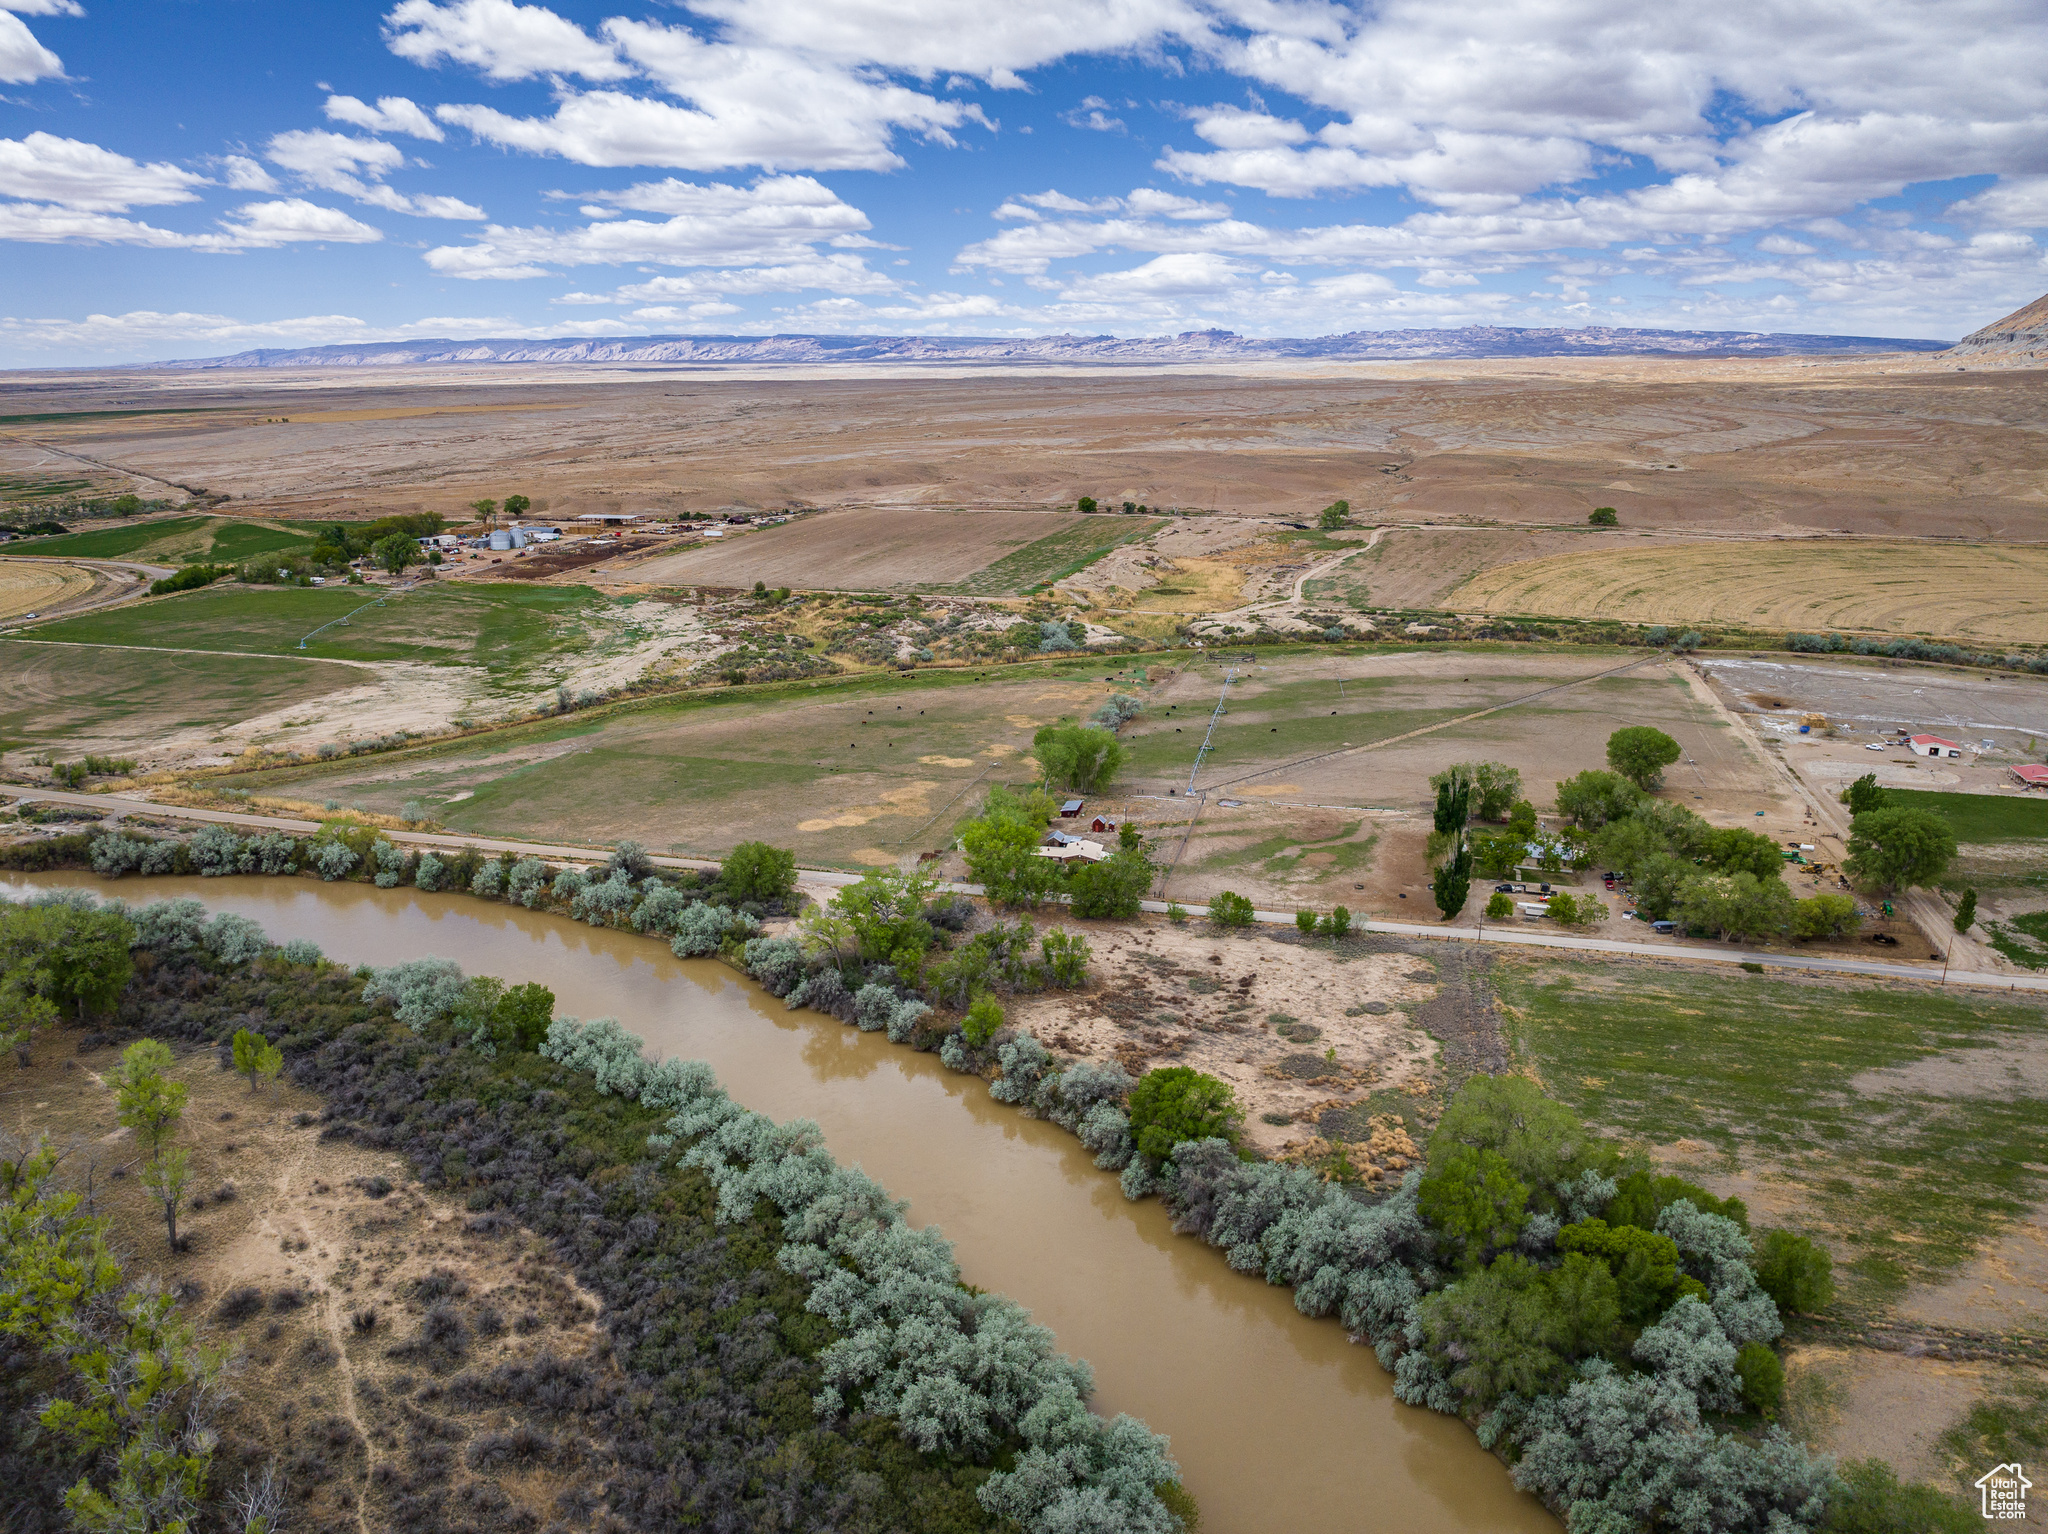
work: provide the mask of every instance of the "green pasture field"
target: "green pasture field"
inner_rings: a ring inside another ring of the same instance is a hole
[[[121,527],[23,540],[9,546],[14,552],[44,556],[90,558],[140,558],[160,563],[238,563],[258,555],[310,550],[312,540],[307,535],[270,524],[201,516],[186,516],[137,523]]]
[[[956,583],[916,587],[922,591],[957,595],[1000,596],[1019,594],[1073,575],[1115,547],[1145,536],[1163,524],[1160,520],[1100,516],[1031,542]]]
[[[1943,817],[1953,827],[1959,844],[2048,839],[2048,800],[1993,795],[1886,789],[1887,799],[1891,805],[1927,810]]]
[[[1909,1284],[1941,1281],[2048,1196],[2048,1101],[2029,1087],[2011,1052],[2041,1048],[2042,1007],[1923,987],[1691,974],[1623,965],[1496,961],[1495,980],[1518,1057],[1547,1088],[1598,1126],[1656,1147],[1691,1138],[1719,1151],[1721,1172],[1756,1177],[1772,1200],[1792,1193],[1798,1215],[1759,1223],[1818,1224],[1843,1258],[1852,1298],[1894,1300]]]
[[[219,729],[249,717],[303,702],[309,704],[365,681],[366,674],[353,667],[253,657],[166,654],[0,640],[0,741],[50,747],[62,758],[112,745],[144,746],[180,729]]]
[[[609,600],[584,587],[533,586],[520,583],[467,583],[429,586],[373,607],[377,592],[368,587],[332,586],[323,588],[219,586],[37,627],[36,637],[98,644],[320,656],[357,660],[405,660],[482,665],[499,684],[516,681],[559,657],[586,649],[592,641],[579,617]],[[328,628],[300,652],[299,639],[343,616],[349,623]]]

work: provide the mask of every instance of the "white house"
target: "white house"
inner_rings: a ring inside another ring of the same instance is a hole
[[[1909,750],[1916,755],[1933,758],[1958,758],[1962,756],[1964,748],[1958,743],[1939,737],[1923,734],[1917,734],[1910,737],[1908,744]]]

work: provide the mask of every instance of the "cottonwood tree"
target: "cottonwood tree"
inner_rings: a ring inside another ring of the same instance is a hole
[[[1614,732],[1607,742],[1607,759],[1610,767],[1644,790],[1654,789],[1661,780],[1662,769],[1680,759],[1682,751],[1676,740],[1664,732],[1648,726],[1630,726]]]
[[[1110,730],[1084,725],[1047,725],[1035,733],[1032,750],[1047,783],[1082,792],[1097,792],[1107,787],[1129,758],[1129,751]]]
[[[282,1071],[283,1057],[280,1048],[252,1030],[240,1029],[233,1037],[231,1047],[233,1066],[237,1073],[247,1076],[252,1094],[260,1082],[273,1082]]]
[[[143,1039],[129,1045],[112,1077],[116,1093],[118,1122],[134,1131],[146,1154],[154,1159],[175,1132],[190,1093],[187,1084],[166,1079],[164,1073],[175,1063],[170,1047],[155,1039]]]
[[[1957,853],[1956,833],[1945,819],[1928,811],[1908,808],[1880,808],[1853,817],[1845,867],[1853,874],[1889,891],[1912,885],[1930,885],[1940,879]]]

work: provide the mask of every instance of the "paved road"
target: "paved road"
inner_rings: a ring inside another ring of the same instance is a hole
[[[1476,927],[1369,921],[1355,922],[1356,931],[1441,941],[1464,941],[1729,964],[1758,963],[1777,969],[1844,974],[1937,983],[1944,973],[1931,965],[1888,964],[1880,961],[1778,953],[1659,940],[1638,942],[1546,932],[1523,925]],[[108,812],[109,819],[138,814],[308,834],[320,829],[316,822],[286,817],[165,805],[135,798],[0,785],[0,793],[25,801],[79,805]],[[507,851],[568,861],[603,862],[610,849],[424,832],[390,831],[385,834],[399,844],[446,849],[470,847],[493,852]],[[1956,971],[1946,974],[1947,985],[2048,993],[2048,975],[2000,976]],[[799,886],[815,891],[833,890],[856,882],[861,875],[838,871],[804,869],[798,873]],[[716,861],[654,855],[652,862],[661,867],[700,870],[716,869]],[[1293,912],[1254,911],[1258,924],[1294,926]],[[980,896],[983,888],[969,882],[941,886],[951,892]],[[1147,912],[1165,913],[1168,903],[1148,899],[1141,904]]]

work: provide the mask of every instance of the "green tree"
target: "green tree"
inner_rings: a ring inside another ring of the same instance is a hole
[[[1648,791],[1658,786],[1663,768],[1679,760],[1682,755],[1681,747],[1671,736],[1650,726],[1630,726],[1616,731],[1609,737],[1606,754],[1609,766],[1640,788]]]
[[[1446,1107],[1428,1146],[1429,1161],[1433,1168],[1462,1145],[1490,1150],[1503,1157],[1516,1176],[1533,1190],[1539,1206],[1549,1208],[1556,1202],[1550,1190],[1590,1169],[1607,1175],[1619,1166],[1620,1154],[1612,1145],[1590,1132],[1568,1107],[1546,1097],[1534,1083],[1518,1076],[1475,1076],[1468,1079]]]
[[[1706,929],[1728,939],[1752,941],[1788,932],[1792,928],[1795,900],[1779,876],[1762,881],[1747,872],[1696,877],[1683,886],[1676,905],[1687,926]]]
[[[1488,919],[1497,921],[1506,920],[1514,915],[1514,902],[1512,896],[1504,892],[1496,892],[1490,896],[1485,908],[1485,914]]]
[[[1314,911],[1307,908],[1299,908],[1296,913],[1296,923],[1298,932],[1304,936],[1312,936],[1317,929],[1318,919]]]
[[[402,533],[395,533],[374,544],[372,555],[377,564],[394,575],[423,560],[424,556],[415,539]]]
[[[1436,793],[1433,822],[1436,833],[1445,835],[1462,830],[1470,819],[1473,784],[1469,767],[1463,764],[1456,764],[1433,776],[1430,781]]]
[[[1092,514],[1098,510],[1098,502],[1092,496],[1080,496],[1077,501],[1077,511],[1086,514]]]
[[[1795,939],[1839,938],[1853,933],[1860,923],[1854,898],[1837,893],[1824,892],[1795,902],[1791,922],[1791,933]]]
[[[1617,772],[1587,769],[1559,783],[1557,793],[1557,809],[1560,814],[1588,831],[1596,831],[1611,822],[1629,816],[1642,797],[1642,792],[1632,781]]]
[[[1475,873],[1484,878],[1497,880],[1510,878],[1528,856],[1528,838],[1511,831],[1477,833],[1470,838],[1469,844]]]
[[[240,1029],[233,1035],[231,1050],[234,1069],[249,1079],[251,1093],[256,1090],[259,1081],[273,1082],[282,1071],[283,1058],[281,1049],[260,1034],[248,1029]]]
[[[839,954],[850,948],[863,962],[892,964],[908,975],[916,972],[933,941],[933,928],[924,915],[925,904],[939,883],[934,875],[921,869],[908,871],[892,868],[875,870],[840,891],[828,905],[812,907],[805,915],[801,933],[807,948]]]
[[[111,1078],[116,1092],[118,1122],[135,1131],[138,1143],[149,1157],[154,1158],[168,1141],[182,1116],[190,1092],[186,1083],[167,1080],[164,1074],[175,1062],[168,1046],[153,1039],[141,1039],[128,1046]]]
[[[1887,792],[1877,783],[1876,774],[1872,772],[1863,775],[1852,782],[1840,795],[1840,800],[1851,809],[1851,817],[1887,807],[1890,801]]]
[[[172,1252],[179,1250],[177,1231],[177,1215],[190,1180],[189,1153],[180,1147],[168,1147],[145,1164],[140,1175],[141,1185],[161,1207],[166,1221],[168,1243]]]
[[[1214,924],[1221,927],[1242,927],[1251,925],[1255,918],[1255,909],[1248,898],[1231,891],[1222,891],[1212,898],[1208,910],[1208,918]]]
[[[1756,1246],[1753,1259],[1759,1285],[1783,1311],[1810,1314],[1825,1310],[1835,1297],[1831,1254],[1807,1237],[1783,1230],[1768,1230]]]
[[[130,949],[135,937],[134,925],[116,912],[53,905],[0,908],[0,978],[14,976],[20,993],[38,995],[80,1019],[111,1007],[134,974]]]
[[[1539,828],[1539,820],[1533,804],[1528,799],[1520,799],[1513,802],[1508,813],[1507,823],[1509,831],[1521,837],[1525,840],[1535,835]]]
[[[1417,1209],[1425,1221],[1458,1253],[1460,1262],[1469,1269],[1483,1267],[1496,1250],[1512,1245],[1529,1219],[1530,1186],[1519,1178],[1507,1160],[1492,1149],[1454,1142],[1440,1157],[1435,1155],[1417,1190]]]
[[[1243,1113],[1229,1084],[1188,1067],[1167,1067],[1149,1070],[1131,1090],[1128,1107],[1131,1129],[1138,1153],[1156,1170],[1180,1143],[1218,1137],[1235,1143],[1242,1128]]]
[[[1709,863],[1717,870],[1728,873],[1747,872],[1759,880],[1776,880],[1781,878],[1784,862],[1783,852],[1770,837],[1741,828],[1727,828],[1711,831],[1705,839],[1704,851]]]
[[[982,884],[990,899],[1004,904],[1036,906],[1060,885],[1065,873],[1056,860],[1038,856],[1037,849],[1056,808],[1050,796],[1036,790],[1020,796],[998,786],[991,789],[981,815],[966,824],[960,838],[971,878]]]
[[[719,883],[732,898],[741,901],[769,902],[787,898],[796,888],[796,867],[794,853],[760,841],[748,841],[736,845],[720,863]]]
[[[1340,529],[1347,525],[1350,512],[1350,505],[1348,501],[1339,499],[1323,509],[1319,515],[1319,527],[1325,532]]]
[[[1319,934],[1335,939],[1340,939],[1348,935],[1352,924],[1352,914],[1347,907],[1339,904],[1323,917],[1318,925]]]
[[[1744,1403],[1767,1420],[1775,1418],[1783,1402],[1785,1381],[1782,1363],[1772,1349],[1763,1343],[1753,1341],[1745,1344],[1738,1350],[1734,1366]]]
[[[1033,739],[1033,752],[1047,783],[1083,793],[1098,792],[1107,787],[1128,760],[1129,751],[1110,730],[1087,725],[1048,725],[1038,730]]]
[[[1589,512],[1588,523],[1594,526],[1618,526],[1618,513],[1615,507],[1598,507]]]
[[[171,1295],[147,1283],[137,1286],[120,1304],[117,1325],[91,1327],[74,1324],[63,1352],[72,1391],[43,1407],[38,1420],[63,1448],[108,1470],[103,1486],[84,1475],[65,1494],[65,1508],[75,1526],[92,1534],[183,1534],[197,1527],[216,1435],[210,1416],[219,1399],[227,1349],[202,1346]]]
[[[555,996],[551,989],[537,982],[527,982],[509,988],[495,1001],[490,1014],[490,1031],[493,1038],[504,1046],[534,1052],[545,1039],[554,1017]]]
[[[530,509],[531,503],[528,497],[523,494],[514,493],[505,497],[502,506],[504,513],[511,517],[522,517]]]
[[[54,1003],[41,992],[46,980],[45,972],[23,965],[0,974],[0,1049],[12,1048],[21,1067],[32,1065],[33,1044],[39,1033],[57,1020],[59,1014]]]
[[[1639,917],[1651,920],[1661,920],[1674,916],[1684,890],[1698,875],[1698,869],[1688,860],[1669,852],[1653,854],[1639,863],[1631,871],[1632,889]]]
[[[1957,842],[1952,826],[1939,815],[1920,809],[1884,807],[1853,816],[1845,868],[1853,874],[1888,891],[1911,885],[1931,885],[1941,878],[1956,854]]]
[[[1139,914],[1144,896],[1155,871],[1142,851],[1122,850],[1098,862],[1081,861],[1066,877],[1075,917],[1131,920]],[[1051,863],[1050,858],[1033,861]]]
[[[1974,888],[1966,888],[1959,901],[1953,917],[1953,926],[1955,931],[1960,934],[1966,933],[1975,922],[1977,909],[1977,893]]]
[[[1522,779],[1519,769],[1494,761],[1480,761],[1470,767],[1474,791],[1473,813],[1477,818],[1490,821],[1499,821],[1507,818],[1522,789]]]
[[[1444,920],[1454,920],[1463,910],[1470,890],[1472,858],[1469,847],[1461,839],[1453,856],[1438,868],[1432,879],[1432,891],[1435,902]]]
[[[1054,930],[1041,940],[1041,952],[1047,979],[1050,984],[1061,989],[1078,989],[1086,985],[1092,951],[1086,939],[1078,934]]]
[[[1450,1367],[1450,1382],[1483,1411],[1508,1392],[1530,1398],[1563,1390],[1569,1382],[1576,1359],[1600,1351],[1612,1338],[1618,1321],[1614,1279],[1599,1261],[1574,1253],[1548,1273],[1518,1254],[1506,1253],[1487,1268],[1423,1300],[1418,1314],[1432,1352]]]
[[[1004,1024],[1005,1018],[1004,1010],[994,997],[985,991],[974,997],[964,1017],[962,1031],[968,1043],[976,1049],[985,1047]]]
[[[1679,1296],[1681,1280],[1676,1243],[1669,1237],[1632,1225],[1609,1225],[1604,1219],[1594,1218],[1560,1228],[1555,1241],[1560,1252],[1579,1252],[1603,1262],[1615,1278],[1621,1318],[1635,1325],[1647,1325]]]
[[[494,521],[498,505],[496,500],[488,498],[481,498],[467,504],[479,520],[488,524]]]

